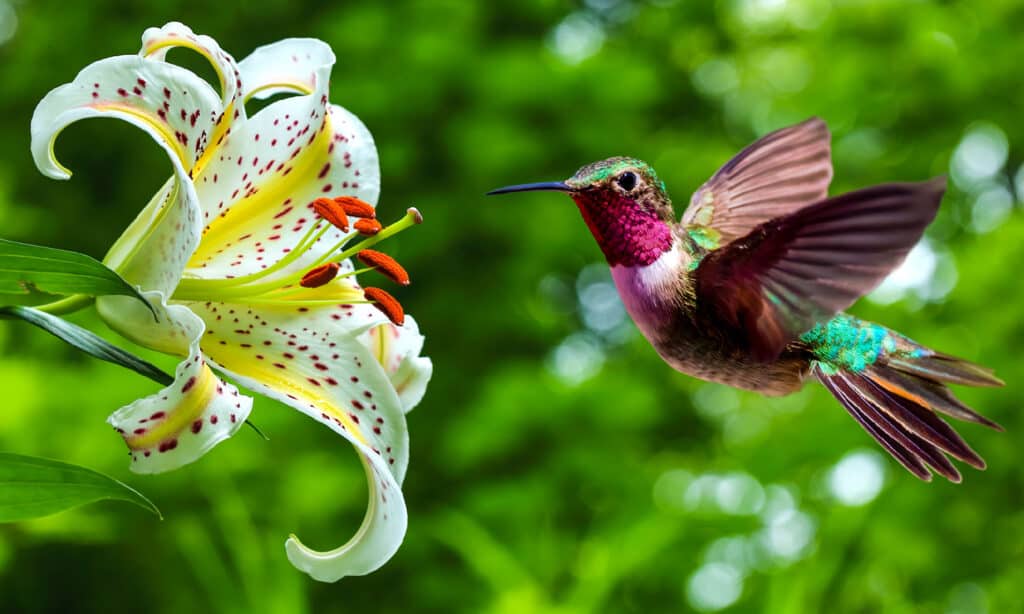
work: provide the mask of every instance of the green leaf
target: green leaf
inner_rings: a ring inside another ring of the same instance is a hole
[[[21,319],[41,328],[76,348],[92,356],[132,370],[165,386],[173,383],[174,378],[154,365],[114,345],[88,330],[61,318],[30,307],[10,306],[0,308],[0,317],[15,318]]]
[[[114,479],[87,468],[57,461],[8,453],[0,453],[0,522],[12,522],[45,516],[97,501],[111,499],[134,503],[162,517],[156,506],[139,492]]]
[[[25,295],[40,292],[59,295],[83,294],[91,296],[118,295],[133,296],[150,305],[142,295],[115,272],[90,256],[76,252],[16,242],[0,239],[0,295]]]

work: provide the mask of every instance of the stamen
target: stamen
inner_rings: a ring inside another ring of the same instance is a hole
[[[401,326],[404,324],[404,311],[401,305],[393,296],[381,289],[372,287],[364,288],[364,298],[373,302],[374,306],[382,312],[396,325]]]
[[[373,206],[366,202],[356,197],[350,196],[341,196],[333,199],[334,203],[343,209],[349,216],[364,218],[375,218],[375,210]]]
[[[344,232],[348,232],[349,228],[349,221],[344,208],[331,199],[321,197],[313,201],[312,205],[315,212],[334,226],[340,229]]]
[[[377,270],[397,283],[403,285],[410,285],[410,279],[407,272],[396,260],[384,253],[375,250],[368,249],[360,251],[356,256],[362,263]]]
[[[331,262],[311,269],[303,276],[300,282],[301,286],[307,288],[315,288],[323,286],[333,280],[338,274],[340,266],[337,262]]]
[[[354,228],[361,234],[365,236],[373,236],[379,233],[383,228],[380,222],[375,219],[359,219],[354,224]]]
[[[322,265],[333,263],[338,264],[366,249],[414,225],[422,223],[423,217],[417,209],[410,207],[402,218],[378,231],[375,235],[364,237],[353,245],[346,245],[355,234],[348,234],[322,253],[316,261],[309,263],[305,273],[299,272],[283,275],[277,275],[296,261],[317,243],[333,225],[324,223],[319,219],[308,230],[297,246],[281,259],[266,269],[235,278],[217,279],[188,278],[181,280],[173,295],[176,300],[194,301],[225,300],[244,297],[249,300],[300,286],[303,279]],[[344,273],[336,273],[337,276],[346,277],[355,275],[363,271],[351,271]]]

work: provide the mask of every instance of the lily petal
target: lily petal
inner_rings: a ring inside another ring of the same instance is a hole
[[[190,49],[204,56],[210,63],[217,75],[221,91],[222,109],[214,120],[215,126],[209,136],[209,142],[216,146],[229,134],[232,124],[236,121],[244,121],[246,112],[241,96],[242,83],[238,67],[233,57],[222,49],[214,39],[205,35],[197,35],[188,27],[178,22],[170,22],[161,28],[148,28],[143,35],[143,45],[139,55],[150,59],[165,62],[168,51],[176,46]],[[197,161],[191,176],[197,176],[199,172],[212,158],[215,153],[215,147],[208,147]]]
[[[406,316],[404,325],[400,327],[390,323],[375,327],[363,334],[360,340],[369,347],[388,375],[400,399],[404,412],[409,412],[422,400],[432,373],[432,362],[429,358],[420,356],[424,341],[424,336],[420,334],[416,321],[410,316]]]
[[[116,270],[130,283],[147,290],[143,294],[158,314],[156,320],[144,305],[130,297],[118,296],[98,296],[96,303],[98,313],[112,329],[143,346],[174,355],[186,355],[194,339],[189,322],[193,316],[186,309],[167,305],[168,300],[180,281],[185,266],[200,240],[201,229],[198,200],[193,183],[175,165],[175,177],[168,181],[114,245],[104,262]]]
[[[214,446],[235,433],[248,416],[252,407],[252,398],[240,394],[235,387],[219,379],[212,371],[201,354],[199,342],[205,329],[204,322],[182,306],[170,306],[174,321],[181,323],[191,340],[189,356],[177,366],[175,382],[159,392],[136,401],[114,412],[107,420],[124,438],[129,447],[132,460],[131,469],[138,473],[154,473],[172,470],[196,460]]]
[[[281,100],[263,109],[243,124],[236,124],[215,157],[196,180],[206,223],[203,240],[189,263],[190,276],[219,279],[255,273],[286,256],[318,220],[311,203],[318,197],[347,194],[375,204],[379,193],[379,163],[372,136],[360,120],[341,107],[326,104],[326,89],[313,94]],[[347,234],[332,227],[299,259],[275,274],[290,274],[306,269]],[[322,68],[320,80],[326,86],[329,65]]]
[[[406,527],[406,512],[400,488],[408,462],[408,433],[400,401],[380,363],[356,335],[382,323],[382,317],[361,305],[339,305],[328,308],[308,308],[291,306],[191,304],[192,309],[210,325],[204,337],[204,349],[209,359],[247,388],[283,402],[322,423],[350,441],[363,458],[369,480],[370,504],[363,524],[351,542],[330,552],[316,552],[302,545],[294,536],[288,540],[287,551],[294,565],[321,581],[335,581],[344,576],[367,574],[384,564],[400,546]]]
[[[221,88],[222,105],[226,108],[237,98],[242,87],[239,69],[233,57],[222,49],[214,39],[206,35],[197,35],[187,26],[179,22],[170,22],[160,28],[148,28],[143,34],[140,55],[154,60],[165,61],[167,53],[171,48],[178,47],[188,48],[206,57],[216,72]],[[239,104],[239,114],[244,114],[244,107]]]
[[[239,63],[239,69],[243,86],[242,95],[245,100],[252,98],[264,99],[277,94],[286,93],[309,94],[316,89],[316,74],[321,66],[334,64],[335,59],[332,50],[325,42],[316,39],[302,38],[294,38],[279,41],[256,49]]]
[[[74,81],[53,90],[37,106],[32,122],[33,153],[39,169],[50,176],[67,177],[70,173],[56,162],[52,149],[54,140],[64,127],[80,119],[94,117],[116,117],[140,127],[152,136],[169,155],[175,175],[143,211],[112,249],[105,261],[131,283],[147,290],[160,303],[171,294],[199,240],[201,225],[198,216],[198,197],[188,176],[188,170],[201,148],[191,147],[189,143],[201,144],[219,105],[216,95],[205,82],[181,68],[132,56],[121,56],[94,63],[81,71]],[[100,297],[97,302],[98,311],[115,330],[152,348],[179,355],[188,354],[189,342],[178,321],[172,318],[157,324],[145,306],[128,297]],[[173,106],[173,101],[183,101],[181,108]]]
[[[149,133],[168,154],[176,168],[186,175],[206,146],[215,121],[221,110],[220,100],[208,84],[189,71],[173,65],[133,56],[117,56],[98,61],[84,68],[73,81],[52,90],[37,105],[31,122],[32,150],[35,162],[40,171],[51,178],[66,179],[72,174],[56,160],[52,146],[58,134],[68,125],[81,119],[92,117],[115,117],[132,123]]]

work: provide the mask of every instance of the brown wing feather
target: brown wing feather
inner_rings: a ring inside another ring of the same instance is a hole
[[[899,265],[935,216],[945,188],[944,177],[925,182],[884,184],[831,198],[763,224],[728,245],[708,253],[695,272],[698,310],[735,331],[759,360],[774,360],[786,345],[802,333],[845,308],[876,287],[892,269]]]
[[[682,218],[682,224],[708,226],[720,233],[722,242],[726,243],[744,235],[759,224],[790,213],[824,199],[832,176],[830,152],[830,135],[825,122],[818,118],[810,118],[802,123],[769,133],[737,154],[694,194]]]

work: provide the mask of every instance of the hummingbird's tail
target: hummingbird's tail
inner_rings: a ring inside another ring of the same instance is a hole
[[[989,369],[927,348],[883,327],[845,315],[841,315],[803,335],[816,359],[813,363],[814,374],[832,393],[848,411],[887,451],[916,476],[929,482],[934,472],[954,482],[961,481],[960,473],[945,455],[951,456],[979,469],[985,469],[985,462],[937,413],[1003,430],[998,424],[977,413],[956,398],[946,385],[999,386],[1004,385]]]

